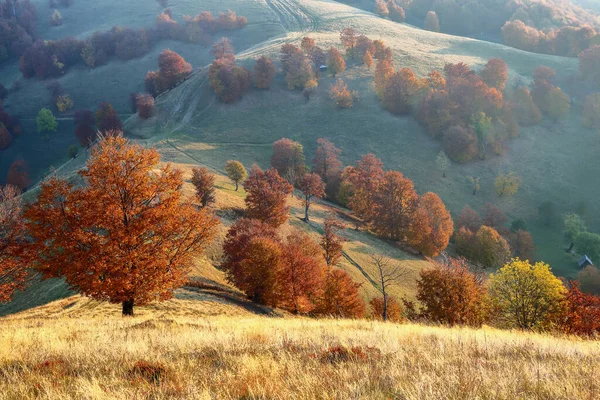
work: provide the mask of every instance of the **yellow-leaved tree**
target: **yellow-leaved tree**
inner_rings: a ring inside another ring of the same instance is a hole
[[[553,274],[549,265],[540,261],[534,264],[515,258],[490,277],[488,289],[491,304],[498,313],[499,322],[507,327],[523,329],[543,329],[551,327],[559,318],[565,309],[567,290],[560,279]]]

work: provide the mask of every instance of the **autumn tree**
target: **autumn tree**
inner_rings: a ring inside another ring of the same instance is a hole
[[[355,29],[350,27],[345,27],[347,28],[342,29],[340,33],[340,40],[345,49],[350,49],[354,47],[356,43],[356,40],[358,36],[358,34]]]
[[[9,168],[6,179],[6,185],[10,185],[16,187],[21,191],[25,191],[29,186],[30,182],[27,163],[22,159],[18,159],[11,164]]]
[[[589,265],[578,273],[577,278],[582,290],[587,293],[591,293],[596,295],[600,295],[600,270],[593,265]]]
[[[440,32],[440,26],[437,14],[433,11],[429,11],[426,16],[424,22],[424,29],[434,32]]]
[[[394,297],[388,296],[387,299],[387,304],[385,304],[383,297],[376,297],[370,300],[369,304],[371,311],[372,318],[381,320],[384,313],[384,305],[385,307],[385,312],[387,320],[392,322],[399,323],[404,321],[403,310],[402,304]]]
[[[514,232],[510,232],[508,235],[508,240],[512,252],[512,256],[524,260],[533,260],[535,256],[536,248],[532,237],[530,233],[521,229],[519,229]]]
[[[501,29],[504,41],[506,45],[527,51],[535,51],[540,41],[540,32],[534,28],[526,25],[523,21],[516,19],[517,20],[507,22]]]
[[[325,183],[329,183],[329,178],[340,172],[342,165],[341,161],[339,159],[342,151],[331,142],[328,139],[320,138],[316,140],[318,145],[312,163],[312,172],[319,175]]]
[[[263,89],[269,89],[272,81],[276,73],[276,67],[270,59],[265,56],[261,56],[256,62],[254,68],[254,84],[256,88]]]
[[[389,14],[389,9],[387,3],[387,1],[383,0],[375,0],[375,5],[377,14],[384,18],[388,16]]]
[[[397,241],[412,241],[412,232],[411,227],[415,212],[418,206],[418,196],[414,188],[413,182],[398,171],[388,171],[384,175],[380,185],[376,188],[373,198],[372,210],[367,214],[375,232],[379,235]]]
[[[96,125],[99,132],[104,133],[115,131],[122,131],[122,123],[116,111],[110,103],[106,102],[102,102],[97,110],[95,115]]]
[[[185,59],[172,50],[167,49],[162,51],[158,58],[159,73],[158,75],[160,92],[170,89],[189,75],[192,71],[191,65],[184,60]]]
[[[335,84],[331,85],[329,93],[329,97],[335,101],[337,107],[342,108],[348,108],[352,107],[353,103],[353,98],[352,94],[348,89],[346,85],[343,80],[338,78]]]
[[[241,99],[248,90],[250,86],[250,72],[244,68],[235,64],[235,62],[228,58],[222,58],[214,61],[209,68],[209,80],[211,88],[220,100],[225,103],[233,103]]]
[[[508,80],[508,67],[502,59],[498,58],[491,58],[486,64],[480,73],[481,79],[482,77],[484,83],[490,87],[496,88],[501,91],[504,90],[505,85]]]
[[[339,235],[339,232],[345,228],[344,224],[340,221],[332,217],[327,217],[324,222],[324,233],[321,239],[320,245],[323,250],[326,264],[329,268],[336,265],[343,256],[343,244],[346,240],[345,238]]]
[[[316,243],[305,232],[295,229],[287,237],[282,247],[281,267],[278,274],[280,297],[277,302],[281,307],[297,314],[313,311],[317,305],[322,293],[326,270],[320,246]]]
[[[389,288],[400,283],[405,276],[409,273],[406,269],[388,257],[380,255],[372,255],[371,258],[373,264],[377,275],[372,278],[378,285],[383,297],[382,303],[381,317],[383,321],[388,321],[388,314]]]
[[[589,79],[594,82],[598,85],[600,85],[600,73],[598,69],[598,65],[600,65],[600,45],[594,45],[579,54],[579,69],[581,74],[584,79]]]
[[[80,171],[79,175],[87,184],[77,189],[67,181],[54,177],[43,183],[37,201],[26,207],[24,214],[36,257],[34,265],[46,278],[63,277],[70,287],[87,296],[116,303],[122,303],[123,315],[133,315],[133,306],[171,298],[174,290],[183,283],[194,259],[213,236],[218,220],[205,210],[197,211],[192,204],[182,201],[182,172],[168,165],[160,168],[160,174],[154,171],[159,168],[160,156],[156,150],[130,143],[120,135],[105,136],[93,150],[86,169]]]
[[[485,206],[483,212],[483,224],[487,226],[491,227],[497,230],[505,229],[505,225],[508,219],[502,210],[498,207],[488,202]]]
[[[4,150],[8,148],[11,144],[13,139],[12,136],[4,124],[4,123],[0,122],[0,150]]]
[[[254,165],[247,179],[244,181],[243,186],[247,194],[245,201],[247,209],[247,216],[264,222],[273,227],[278,227],[287,221],[289,210],[287,203],[287,199],[293,190],[293,186],[290,184],[277,173],[277,170],[272,168],[263,172],[258,166]]]
[[[600,297],[589,294],[583,293],[580,289],[578,282],[574,281],[569,281],[569,289],[566,295],[566,304],[567,302],[566,316],[561,325],[562,330],[566,333],[584,336],[594,336],[600,333]]]
[[[27,234],[24,220],[22,216],[22,201],[20,195],[20,191],[17,187],[10,185],[0,187],[0,303],[8,302],[16,290],[23,289],[30,272],[26,269],[27,263],[25,248],[27,241]]]
[[[412,217],[412,222],[410,227],[409,242],[414,248],[423,254],[430,257],[434,257],[447,247],[454,230],[452,218],[439,196],[431,192],[427,192],[419,200],[416,208]]]
[[[290,43],[285,43],[287,44],[282,45],[280,52],[281,53],[280,60],[282,67],[284,73],[287,73],[290,67],[292,62],[292,58],[295,56],[304,56],[304,54],[300,48]]]
[[[355,167],[350,167],[347,173],[347,180],[352,186],[352,193],[348,201],[348,206],[354,213],[365,221],[370,221],[374,211],[374,195],[379,186],[382,182],[384,177],[383,164],[374,154],[370,153],[361,158],[357,163]]]
[[[375,73],[374,78],[375,89],[378,96],[381,97],[383,96],[384,88],[388,79],[395,73],[393,62],[389,59],[379,59],[376,65]]]
[[[500,322],[505,326],[528,330],[533,329],[542,329],[551,326],[564,311],[566,290],[562,282],[552,272],[548,264],[539,262],[532,265],[528,262],[515,259],[503,266],[497,273],[491,275],[488,288],[491,305],[498,310]]]
[[[283,138],[273,143],[272,147],[271,166],[276,169],[280,176],[286,178],[289,182],[293,184],[305,174],[306,170],[304,153],[302,144],[299,143],[286,138]]]
[[[542,104],[544,105],[539,108],[544,112],[547,113],[553,120],[555,122],[566,117],[569,113],[571,105],[571,101],[569,96],[563,92],[560,88],[556,87],[552,87],[547,91]]]
[[[236,221],[229,229],[223,245],[224,258],[221,267],[225,272],[227,279],[246,294],[250,298],[256,301],[264,301],[274,298],[274,293],[277,269],[279,265],[281,254],[280,241],[274,228],[258,220],[242,218]]]
[[[304,52],[304,53],[308,55],[312,53],[316,46],[315,41],[313,38],[307,37],[303,37],[302,41],[301,42],[301,48]]]
[[[483,220],[477,212],[467,205],[464,207],[456,221],[456,228],[458,229],[464,227],[468,229],[472,232],[476,232],[483,224]]]
[[[334,47],[331,47],[328,52],[327,60],[327,64],[328,70],[332,72],[334,77],[339,73],[343,72],[346,68],[346,64],[344,59],[340,52]]]
[[[387,78],[383,86],[382,101],[384,108],[393,114],[399,115],[409,113],[418,93],[423,87],[423,83],[419,80],[410,68],[402,68]]]
[[[421,305],[419,317],[428,321],[440,324],[452,325],[465,325],[479,327],[486,319],[484,299],[487,291],[480,278],[469,270],[468,265],[464,259],[457,259],[451,258],[447,264],[436,264],[435,267],[421,270],[417,283],[417,299]]]
[[[312,173],[307,173],[300,179],[299,183],[299,187],[302,192],[304,197],[305,215],[304,219],[307,223],[309,220],[309,208],[313,199],[317,199],[322,198],[325,194],[325,185],[321,178],[318,174]]]
[[[343,318],[360,318],[364,316],[366,307],[363,300],[358,291],[361,285],[354,282],[350,276],[344,271],[340,269],[331,269],[326,275],[323,293],[315,313],[318,315]]]
[[[511,196],[515,194],[518,190],[522,181],[522,180],[517,174],[512,171],[506,172],[500,172],[496,178],[494,182],[494,186],[496,193],[499,197],[507,196]]]
[[[136,97],[136,104],[137,108],[140,118],[145,119],[149,119],[153,115],[155,103],[153,95],[148,94],[138,94]]]
[[[212,48],[211,53],[215,58],[217,60],[225,58],[232,60],[235,58],[235,53],[230,39],[225,37],[221,37],[221,38],[214,42]]]
[[[235,191],[238,191],[239,183],[243,182],[247,176],[247,172],[245,168],[242,163],[236,160],[228,160],[226,164],[225,169],[230,180],[232,180],[235,184]]]
[[[473,128],[466,128],[462,126],[456,125],[446,130],[443,134],[442,143],[442,148],[449,158],[454,161],[460,163],[465,163],[472,160],[478,153],[478,140]]]
[[[507,262],[511,254],[510,247],[507,241],[494,229],[485,225],[480,227],[478,231],[474,235],[472,243],[473,250],[471,254],[471,260],[485,268],[499,268]]]
[[[285,79],[289,89],[304,89],[308,87],[315,87],[319,84],[315,79],[312,66],[307,57],[303,53],[294,54],[289,60],[287,71]]]
[[[493,128],[492,119],[482,112],[481,112],[473,116],[472,121],[472,125],[477,136],[477,140],[479,147],[479,156],[481,160],[485,159],[488,147],[492,143],[493,139]]]
[[[36,118],[37,126],[37,131],[45,137],[48,137],[48,134],[56,131],[58,127],[58,123],[53,115],[51,110],[44,108],[42,108],[39,112]]]
[[[210,173],[206,167],[197,167],[192,170],[192,175],[191,182],[195,189],[196,196],[202,207],[206,207],[215,203],[216,200],[215,195],[215,182],[216,178],[214,174]]]
[[[529,89],[525,87],[520,87],[515,90],[511,101],[514,103],[513,112],[516,117],[519,124],[525,126],[537,125],[542,120],[542,115],[540,110],[534,102]]]

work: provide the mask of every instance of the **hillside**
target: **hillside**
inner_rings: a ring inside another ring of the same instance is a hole
[[[557,123],[545,120],[538,126],[521,129],[520,137],[511,141],[504,155],[464,165],[451,165],[447,180],[435,171],[435,158],[439,151],[439,143],[428,136],[412,117],[396,117],[382,110],[373,90],[373,70],[351,65],[340,76],[350,89],[359,91],[360,102],[351,109],[337,110],[328,96],[328,91],[335,78],[322,74],[316,95],[307,103],[298,91],[287,90],[282,73],[277,74],[270,91],[252,91],[235,105],[220,104],[210,90],[206,74],[198,73],[178,87],[157,98],[157,118],[140,123],[134,116],[125,127],[135,135],[146,137],[168,135],[178,147],[189,148],[196,158],[216,167],[223,166],[226,159],[237,158],[247,164],[255,163],[268,167],[271,143],[283,136],[302,142],[310,159],[319,137],[327,137],[343,150],[342,159],[349,164],[368,152],[376,153],[389,169],[398,169],[414,181],[418,192],[434,191],[439,194],[455,217],[466,204],[479,211],[488,202],[498,204],[511,220],[524,219],[532,233],[538,249],[538,257],[550,263],[559,274],[573,277],[577,272],[575,260],[563,251],[563,239],[560,225],[549,229],[538,220],[537,208],[544,201],[555,201],[561,214],[574,211],[582,202],[588,207],[587,223],[592,231],[600,227],[600,204],[592,199],[600,197],[600,185],[591,184],[600,171],[600,166],[595,161],[600,145],[596,131],[580,128],[579,105],[575,105],[570,117]],[[380,18],[370,13],[332,1],[300,0],[267,1],[288,34],[256,45],[251,49],[239,52],[236,56],[244,66],[251,69],[253,60],[263,53],[277,60],[280,46],[285,42],[297,42],[305,35],[312,36],[321,47],[339,46],[339,30],[350,26],[374,39],[381,39],[394,50],[396,67],[410,67],[421,76],[448,63],[466,62],[476,69],[492,57],[503,57],[510,69],[510,85],[518,81],[529,82],[534,68],[542,64],[554,68],[562,80],[577,75],[577,60],[529,53],[492,43],[429,32]],[[500,198],[494,193],[493,182],[498,173],[508,168],[524,178],[518,194],[511,198]],[[480,176],[481,191],[475,198],[470,191],[469,176]]]
[[[71,297],[42,308],[0,319],[0,398],[95,399],[120,398],[235,399],[389,399],[597,399],[596,367],[600,361],[600,344],[596,342],[490,329],[444,328],[349,320],[314,320],[301,318],[257,316],[241,308],[204,300],[174,300],[140,310],[136,318],[120,318],[118,306],[105,306]],[[214,309],[219,309],[222,315],[214,316]]]

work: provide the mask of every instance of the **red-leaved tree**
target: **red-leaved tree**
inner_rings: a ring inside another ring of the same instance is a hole
[[[274,227],[278,227],[287,221],[290,207],[287,203],[287,199],[293,190],[293,186],[280,176],[274,168],[265,171],[261,170],[258,166],[254,165],[247,179],[244,181],[243,186],[247,194],[245,200],[248,217],[260,220]]]

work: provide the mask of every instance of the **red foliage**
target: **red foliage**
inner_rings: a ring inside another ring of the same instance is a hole
[[[248,217],[260,220],[274,227],[278,227],[287,221],[290,207],[287,204],[287,199],[293,190],[293,186],[284,179],[280,177],[275,169],[270,169],[263,172],[258,166],[254,165],[246,181],[242,184],[247,194],[245,200]]]
[[[354,213],[365,221],[369,221],[373,213],[374,205],[373,197],[377,189],[383,180],[384,177],[383,164],[374,154],[370,153],[361,158],[357,163],[356,167],[349,167],[347,173],[347,180],[352,186],[352,193],[348,202],[349,207]]]
[[[508,219],[502,210],[498,207],[490,203],[486,203],[484,210],[483,224],[487,226],[491,227],[497,230],[505,229],[504,225],[505,225]]]
[[[447,156],[454,161],[460,163],[466,163],[476,157],[478,153],[478,141],[475,132],[471,127],[466,128],[459,125],[455,125],[446,130],[443,135],[442,147]]]
[[[250,85],[250,72],[242,67],[235,65],[233,59],[229,58],[221,58],[213,62],[209,69],[209,78],[211,87],[219,99],[225,103],[233,103],[241,99],[248,90]]]
[[[29,186],[30,182],[27,164],[22,158],[18,160],[13,162],[10,167],[7,175],[6,182],[7,185],[12,185],[18,188],[23,192]]]
[[[497,89],[501,91],[503,90],[508,79],[508,67],[502,59],[498,58],[493,58],[488,61],[481,72],[480,75],[484,82],[489,86]]]
[[[290,67],[290,63],[293,57],[297,55],[305,56],[302,51],[299,47],[289,43],[285,43],[287,44],[282,45],[281,50],[280,49],[281,55],[280,60],[282,67],[284,73],[286,73]]]
[[[214,174],[210,173],[206,167],[193,168],[191,181],[195,188],[196,196],[202,207],[205,207],[211,205],[216,202],[215,193],[215,182],[216,178]]]
[[[173,51],[167,49],[162,51],[158,58],[160,91],[164,91],[170,89],[189,75],[192,71],[191,65],[184,60],[180,55]]]
[[[434,257],[447,247],[453,232],[453,222],[449,212],[440,198],[435,193],[429,192],[423,195],[418,201],[418,205],[412,217],[412,222],[410,228],[409,243],[417,250],[423,254],[430,257]]]
[[[4,187],[0,187],[0,303],[10,301],[15,290],[23,288],[29,275],[26,267],[25,248],[25,244],[27,240],[25,224],[22,214],[22,200],[18,197],[20,193],[19,189],[13,186],[8,185]]]
[[[403,309],[401,303],[393,297],[389,296],[387,297],[386,320],[393,322],[404,322]],[[383,320],[383,315],[384,301],[383,297],[377,297],[372,299],[369,303],[371,310],[371,315],[373,319]]]
[[[235,59],[235,53],[230,38],[222,37],[215,42],[214,43],[211,52],[215,57],[215,59],[219,59],[226,58],[233,60]]]
[[[110,103],[102,102],[100,106],[95,115],[96,121],[96,126],[100,132],[121,131],[122,129],[122,123],[116,111]]]
[[[277,170],[279,174],[293,184],[298,180],[306,173],[305,158],[303,151],[303,146],[299,143],[286,138],[283,138],[273,143],[272,147],[271,166]]]
[[[342,150],[338,148],[329,140],[322,138],[317,139],[318,146],[312,164],[312,172],[317,174],[327,183],[330,176],[336,175],[341,170],[342,164],[338,157],[341,155]]]
[[[85,124],[81,124],[76,127],[75,131],[75,135],[81,145],[85,147],[89,146],[91,142],[93,142],[96,136],[96,132],[94,128]]]
[[[136,98],[136,103],[137,109],[139,113],[140,118],[144,119],[148,119],[153,115],[155,102],[153,96],[149,94],[139,94]]]
[[[570,281],[570,287],[567,296],[567,314],[562,326],[563,330],[567,333],[584,336],[592,336],[600,334],[600,297],[594,295],[583,293],[579,288],[579,284],[575,281]]]
[[[8,148],[11,145],[12,141],[12,137],[5,125],[1,122],[0,123],[0,150],[4,150]]]
[[[456,228],[459,229],[464,227],[472,232],[476,232],[480,228],[483,223],[483,220],[477,212],[467,205],[463,209],[461,213],[456,221]]]
[[[322,296],[323,284],[325,276],[325,264],[320,247],[307,234],[295,229],[286,239],[283,248],[281,263],[281,268],[278,273],[280,295],[278,301],[278,305],[294,313],[307,313],[315,309],[318,299]]]
[[[373,211],[368,213],[373,229],[377,234],[390,239],[398,241],[411,241],[411,227],[418,204],[418,196],[414,188],[413,182],[398,171],[388,171],[384,175],[380,184],[376,189],[373,200]]]
[[[397,115],[406,114],[410,111],[416,95],[422,87],[422,82],[416,76],[412,70],[408,68],[403,68],[388,77],[385,81],[383,88],[383,94],[382,101],[385,108],[390,112]]]
[[[254,68],[254,84],[256,88],[262,89],[266,89],[270,88],[270,84],[276,73],[276,67],[270,59],[265,56],[261,56],[256,62]]]

